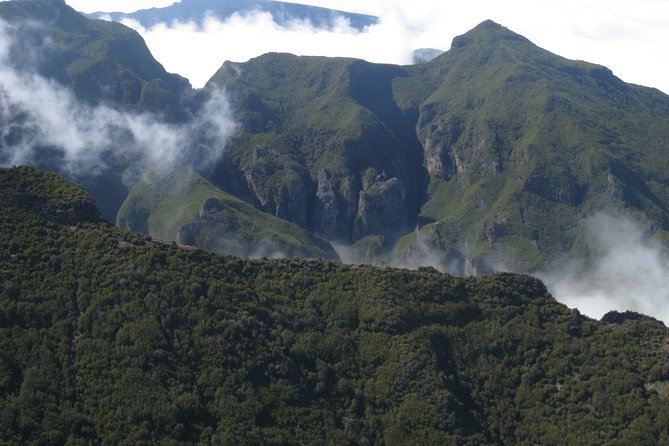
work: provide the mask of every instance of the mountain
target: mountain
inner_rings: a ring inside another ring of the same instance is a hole
[[[0,170],[0,442],[8,444],[46,443],[225,444],[405,444],[412,441],[428,444],[663,444],[668,441],[669,333],[662,323],[634,313],[610,313],[599,323],[557,303],[539,280],[523,275],[502,274],[477,278],[457,278],[429,268],[413,271],[298,259],[253,261],[221,256],[132,234],[98,219],[93,199],[80,187],[53,174],[25,167]]]
[[[669,160],[667,149],[669,97],[656,90],[624,83],[604,67],[561,58],[539,48],[526,39],[488,20],[454,41],[452,49],[429,64],[415,67],[414,79],[426,78],[430,87],[428,95],[416,95],[417,87],[398,79],[398,97],[411,99],[405,106],[418,111],[417,133],[424,149],[425,164],[430,176],[429,196],[419,215],[430,223],[401,242],[395,254],[406,255],[419,237],[442,250],[455,248],[465,257],[473,258],[477,268],[490,271],[498,261],[513,270],[532,270],[569,253],[573,254],[584,249],[577,225],[578,218],[598,210],[623,211],[649,223],[658,238],[666,240],[669,227]]]
[[[147,28],[163,23],[182,22],[193,22],[202,26],[206,18],[211,17],[224,21],[234,15],[245,15],[257,12],[270,14],[275,22],[286,27],[292,22],[299,21],[308,22],[318,28],[339,26],[339,20],[344,19],[354,29],[361,30],[378,22],[378,17],[300,4],[269,0],[182,0],[166,7],[141,10],[131,13],[107,12],[99,12],[87,15],[92,18],[108,17],[115,21],[121,21],[127,19],[135,20]]]
[[[34,72],[67,86],[81,99],[94,103],[109,102],[134,110],[157,113],[170,120],[183,119],[183,111],[180,103],[181,97],[188,94],[191,88],[187,80],[177,75],[167,73],[162,66],[152,56],[140,35],[132,29],[104,21],[86,19],[67,5],[63,0],[21,0],[0,3],[0,19],[11,25],[13,47],[9,49],[12,67],[28,72]]]
[[[328,239],[347,243],[371,236],[379,236],[391,240],[414,228],[427,183],[420,143],[415,134],[411,116],[398,108],[391,96],[391,80],[406,74],[407,68],[374,64],[354,59],[299,57],[286,54],[267,54],[243,64],[225,63],[206,88],[225,88],[232,97],[234,113],[243,128],[228,149],[218,172],[214,172],[212,180],[226,190],[240,190],[261,209],[296,223]]]
[[[100,203],[103,217],[141,232],[154,231],[156,218],[161,219],[158,235],[164,239],[205,246],[211,250],[246,256],[269,256],[296,255],[334,259],[338,257],[329,244],[288,222],[264,213],[212,186],[188,165],[188,160],[200,158],[203,145],[222,145],[220,141],[208,141],[203,136],[213,123],[196,115],[204,106],[204,95],[194,92],[187,80],[167,72],[152,56],[139,34],[121,24],[85,18],[61,1],[26,0],[0,3],[0,17],[11,32],[7,64],[15,77],[43,80],[28,90],[49,90],[50,94],[38,95],[31,105],[38,112],[47,106],[53,108],[53,101],[68,102],[68,91],[74,94],[72,116],[63,118],[77,122],[75,127],[62,130],[75,140],[80,139],[102,147],[81,147],[78,157],[100,157],[88,169],[72,168],[64,161],[68,156],[62,147],[34,144],[33,137],[43,132],[38,117],[12,103],[8,96],[0,96],[2,115],[0,122],[0,164],[7,164],[17,151],[25,150],[26,145],[37,145],[32,163],[42,168],[61,171],[87,187]],[[171,166],[175,172],[191,172],[180,176],[171,176],[171,192],[188,193],[186,211],[174,197],[164,203],[157,203],[163,196],[146,179],[161,185],[165,173],[155,166],[155,155],[146,161],[147,154],[127,150],[138,140],[149,138],[166,141],[177,140],[175,150],[185,154],[181,157],[187,165]],[[1,88],[17,88],[16,83],[4,82]],[[158,133],[147,138],[146,132]],[[19,91],[19,97],[30,96]],[[155,209],[159,217],[151,216]]]
[[[669,97],[656,90],[624,83],[604,67],[557,57],[490,20],[454,40],[452,49],[427,63],[403,67],[373,64],[355,60],[299,57],[272,53],[241,64],[226,63],[207,86],[225,86],[234,98],[235,111],[244,130],[232,145],[218,175],[212,181],[267,210],[325,237],[351,243],[365,242],[366,237],[384,237],[383,246],[394,251],[393,262],[405,265],[430,264],[462,274],[498,270],[533,271],[588,250],[579,220],[597,211],[623,212],[642,221],[655,239],[668,240],[669,220],[669,169],[667,153]],[[406,233],[396,244],[398,232]],[[286,213],[284,202],[293,205]]]
[[[490,20],[454,40],[450,50],[426,62],[409,66],[375,64],[353,59],[267,54],[242,63],[225,62],[203,90],[192,90],[185,80],[165,72],[153,58],[137,33],[119,24],[85,19],[60,1],[26,0],[0,3],[0,16],[16,30],[10,66],[26,74],[35,71],[90,104],[111,104],[118,113],[132,113],[124,122],[137,123],[136,113],[145,113],[158,123],[128,137],[130,125],[112,133],[101,158],[108,170],[69,176],[89,188],[100,205],[103,217],[135,231],[230,254],[253,255],[253,246],[263,239],[261,252],[333,257],[328,241],[337,246],[339,257],[354,263],[390,264],[411,267],[429,265],[458,274],[480,274],[503,270],[534,273],[551,266],[560,269],[565,259],[582,258],[586,264],[593,255],[583,220],[601,211],[634,219],[643,227],[646,237],[669,245],[669,97],[657,90],[625,83],[604,67],[557,56]],[[0,161],[11,165],[13,151],[37,125],[7,105],[1,119]],[[145,182],[161,159],[125,150],[139,141],[171,144],[178,161],[154,186]],[[70,175],[59,147],[37,147],[33,164]],[[207,138],[208,129],[219,119],[231,119],[236,124],[225,139]],[[45,48],[51,57],[28,58],[30,47]],[[230,105],[209,104],[223,90]],[[44,21],[35,34],[29,23]]]

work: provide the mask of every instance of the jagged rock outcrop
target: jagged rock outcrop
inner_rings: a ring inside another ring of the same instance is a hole
[[[618,325],[622,325],[629,324],[635,321],[647,321],[654,322],[658,324],[662,324],[663,323],[654,318],[634,311],[628,311],[620,312],[615,310],[608,312],[602,316],[601,321],[609,324]]]
[[[363,188],[359,194],[358,206],[354,226],[354,238],[359,239],[369,235],[381,235],[392,238],[407,231],[409,226],[406,195],[401,181],[395,177],[389,179],[383,174],[378,174],[372,169],[364,175]]]
[[[312,189],[310,186],[311,180],[308,176],[303,176],[293,170],[289,170],[284,177],[279,190],[279,196],[275,212],[276,216],[292,222],[304,228],[307,228],[308,207],[307,203],[309,201]]]
[[[352,223],[356,214],[356,201],[353,196],[353,180],[349,177],[339,178],[335,177],[326,169],[320,169],[317,176],[317,188],[313,208],[311,226],[315,232],[330,240],[349,241],[352,237]]]

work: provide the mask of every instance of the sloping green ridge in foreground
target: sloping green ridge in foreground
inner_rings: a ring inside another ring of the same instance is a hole
[[[27,168],[0,170],[0,444],[409,444],[666,444],[669,440],[668,331],[661,323],[639,315],[615,315],[616,324],[593,321],[557,303],[538,280],[526,276],[505,274],[478,278],[457,278],[428,269],[414,272],[389,268],[355,267],[318,260],[249,261],[156,242],[98,221],[83,190],[55,176]]]

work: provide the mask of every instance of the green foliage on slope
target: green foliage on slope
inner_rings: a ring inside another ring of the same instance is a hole
[[[412,131],[410,122],[392,101],[391,81],[393,77],[406,75],[402,67],[372,64],[359,60],[341,58],[299,57],[287,54],[267,54],[242,64],[226,62],[210,81],[207,88],[224,87],[232,98],[234,111],[240,123],[240,133],[231,146],[223,170],[211,179],[230,191],[241,186],[230,183],[231,172],[241,172],[248,182],[251,195],[258,206],[326,237],[348,242],[369,234],[354,236],[359,194],[363,191],[363,176],[371,168],[389,178],[398,178],[407,201],[406,206],[396,210],[406,223],[395,231],[405,231],[418,211],[426,179],[424,172],[420,145]],[[297,208],[283,211],[287,203],[297,203]],[[317,190],[325,191],[326,199]]]
[[[535,271],[568,254],[585,251],[579,220],[599,210],[627,214],[647,225],[658,239],[666,239],[669,232],[668,181],[669,98],[658,91],[624,83],[604,67],[565,59],[537,47],[528,40],[489,20],[455,40],[452,49],[426,64],[403,67],[370,64],[362,61],[269,54],[242,64],[225,63],[209,84],[225,86],[235,101],[234,109],[241,121],[241,133],[230,149],[227,165],[211,179],[230,192],[248,189],[244,198],[273,213],[284,201],[301,202],[298,211],[276,214],[332,239],[352,243],[367,237],[385,236],[386,246],[395,244],[394,261],[401,264],[450,264],[455,272],[485,272],[501,268],[522,271]],[[363,184],[368,171],[399,179],[404,198],[381,196],[381,203],[406,219],[389,224],[386,213],[365,215],[363,198],[370,193]],[[382,224],[362,226],[361,221],[377,219]],[[230,179],[245,176],[248,186]],[[297,201],[284,190],[299,191]],[[395,245],[399,231],[406,235]],[[420,234],[411,233],[418,223]]]
[[[669,98],[657,91],[624,83],[604,67],[561,58],[537,47],[526,39],[488,20],[454,41],[452,49],[429,64],[416,66],[413,76],[432,86],[431,94],[411,98],[418,89],[406,79],[397,84],[398,96],[407,98],[407,106],[419,107],[417,131],[425,150],[426,165],[431,175],[427,201],[421,211],[422,221],[433,222],[433,231],[446,233],[447,241],[468,245],[468,254],[484,271],[491,268],[482,259],[498,258],[511,269],[528,271],[541,267],[572,250],[578,250],[578,231],[572,230],[581,216],[600,210],[630,213],[658,228],[658,238],[669,230],[669,190],[665,187],[669,170],[667,151]]]
[[[428,269],[414,272],[304,260],[254,261],[219,256],[154,241],[87,218],[60,224],[39,205],[44,199],[79,202],[82,190],[52,176],[24,168],[0,171],[0,431],[0,441],[9,444],[47,443],[198,444],[477,444],[660,444],[668,441],[669,406],[662,391],[669,379],[668,331],[663,325],[647,317],[611,315],[608,323],[593,321],[557,303],[536,278],[507,274],[463,280]]]

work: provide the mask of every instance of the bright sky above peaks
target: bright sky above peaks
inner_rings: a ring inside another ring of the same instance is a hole
[[[381,17],[380,23],[362,32],[357,32],[344,24],[332,30],[317,29],[306,23],[295,23],[287,28],[276,25],[266,13],[233,18],[223,23],[209,19],[202,30],[193,24],[163,24],[147,30],[132,22],[126,22],[142,34],[154,55],[167,69],[189,78],[194,86],[201,87],[226,60],[242,62],[269,51],[280,51],[303,55],[347,56],[363,58],[373,62],[409,63],[411,50],[428,47],[448,50],[453,37],[464,33],[486,19],[491,19],[528,38],[539,46],[567,58],[584,60],[606,66],[625,81],[653,87],[669,92],[669,0],[512,0],[504,2],[493,0],[470,0],[463,2],[436,0],[311,0],[303,3],[354,12],[371,14]],[[82,12],[108,11],[131,11],[174,4],[174,0],[65,0],[69,5]]]

